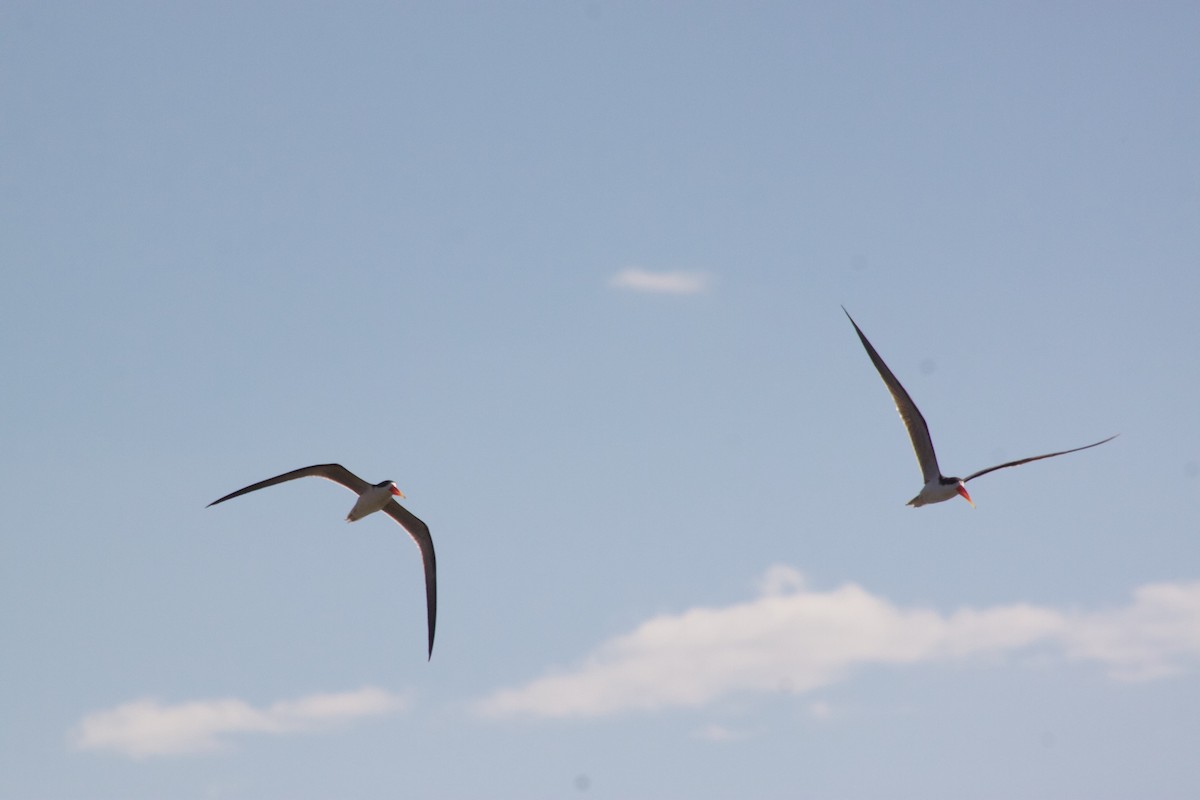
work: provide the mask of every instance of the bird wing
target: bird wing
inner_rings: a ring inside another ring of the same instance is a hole
[[[429,657],[431,658],[435,631],[437,603],[436,568],[436,557],[430,532],[427,525],[393,499],[381,509],[394,519],[408,532],[419,548],[424,566],[427,600],[428,646]]]
[[[892,396],[896,407],[908,431],[925,483],[941,477],[940,470],[926,421],[909,395],[882,359],[843,306],[844,311],[854,327],[864,347]]]
[[[324,478],[345,486],[360,495],[370,487],[368,483],[339,464],[323,464],[298,469],[261,481],[238,490],[210,503],[207,508],[244,494],[299,478],[312,476]]]
[[[1001,469],[1020,465],[1034,461],[1071,453],[1095,447],[1108,442],[1115,438],[1118,435],[1114,435],[1103,440],[1084,446],[1072,449],[1041,455],[1025,458],[996,465],[976,472],[962,479],[964,483],[991,472]]]

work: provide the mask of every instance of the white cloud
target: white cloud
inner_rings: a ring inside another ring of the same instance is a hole
[[[679,294],[694,294],[706,291],[709,283],[708,277],[702,273],[679,271],[653,272],[630,267],[618,273],[611,279],[611,285],[617,288],[648,293]]]
[[[810,704],[808,708],[808,713],[813,719],[822,720],[830,719],[833,715],[833,710],[830,704],[825,701],[817,701]]]
[[[1125,608],[1079,616],[1064,643],[1067,654],[1075,658],[1098,660],[1107,664],[1113,677],[1126,680],[1151,680],[1178,674],[1195,663],[1200,655],[1200,583],[1182,584],[1163,583],[1144,586],[1134,590],[1134,602]]]
[[[309,695],[292,700],[278,702],[264,708],[256,708],[239,699],[204,700],[167,705],[153,699],[143,699],[85,716],[72,732],[72,742],[78,749],[110,751],[134,758],[195,753],[215,750],[224,744],[223,736],[237,733],[261,733],[280,734],[323,730],[361,717],[394,713],[406,707],[406,698],[377,688],[367,687],[353,692]]]
[[[802,573],[792,567],[781,564],[775,564],[768,568],[758,583],[759,593],[764,596],[775,596],[789,593],[803,588],[804,580]]]
[[[712,723],[693,731],[692,736],[695,738],[712,742],[725,742],[742,740],[750,736],[747,732],[730,728],[720,724]]]
[[[1100,662],[1116,680],[1156,679],[1200,665],[1200,583],[1148,585],[1135,590],[1133,604],[1114,610],[1085,613],[1021,604],[962,609],[948,614],[925,608],[903,608],[852,583],[825,592],[806,589],[798,571],[775,565],[762,578],[758,599],[722,608],[695,608],[679,614],[655,616],[630,632],[601,644],[577,666],[493,694],[476,705],[484,716],[528,715],[548,717],[595,716],[672,707],[699,707],[735,692],[785,692],[799,695],[846,679],[855,668],[870,664],[906,665],[985,658],[997,660],[1034,651],[1062,659]]]

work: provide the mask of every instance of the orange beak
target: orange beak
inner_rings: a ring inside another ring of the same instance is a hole
[[[394,484],[390,490],[392,495],[402,498],[406,497]]]
[[[957,493],[961,496],[974,508],[975,506],[964,485],[960,483],[957,489]]]

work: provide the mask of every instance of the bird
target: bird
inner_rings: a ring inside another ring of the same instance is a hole
[[[436,561],[434,547],[428,526],[392,498],[405,498],[393,480],[385,480],[372,485],[339,464],[320,464],[294,470],[250,485],[219,498],[205,507],[210,507],[251,492],[303,477],[320,477],[337,483],[355,492],[358,498],[346,518],[346,522],[353,522],[381,510],[388,514],[408,532],[419,548],[424,566],[427,600],[428,658],[431,659],[435,632],[437,596],[436,587]]]
[[[842,309],[850,320],[860,340],[892,396],[897,409],[908,431],[925,482],[920,492],[907,505],[917,507],[946,501],[961,495],[972,507],[976,507],[965,486],[969,481],[998,470],[1084,450],[1109,442],[1119,434],[1082,447],[1014,460],[977,471],[964,478],[942,476],[927,423],[907,392],[876,351],[843,305]]]

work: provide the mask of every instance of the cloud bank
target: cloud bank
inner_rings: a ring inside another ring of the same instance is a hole
[[[701,293],[708,289],[708,277],[701,273],[679,271],[653,272],[630,267],[618,273],[609,281],[613,287],[626,290],[649,293],[672,294],[680,295]]]
[[[108,751],[133,758],[196,753],[214,750],[226,744],[224,737],[239,733],[281,734],[320,731],[363,717],[395,713],[408,706],[405,697],[376,688],[366,687],[354,692],[309,695],[294,700],[278,702],[264,708],[256,708],[239,699],[205,700],[166,705],[152,699],[144,699],[87,715],[74,729],[71,738],[77,749]]]
[[[1018,604],[962,609],[946,614],[927,608],[903,608],[852,583],[826,592],[806,589],[799,572],[776,565],[763,578],[758,599],[722,608],[695,608],[679,614],[654,616],[631,632],[603,643],[574,668],[555,672],[518,687],[499,690],[477,704],[477,711],[484,716],[594,717],[675,707],[700,707],[735,692],[784,692],[800,695],[845,679],[857,668],[869,665],[910,665],[1026,655],[1098,663],[1116,680],[1150,680],[1166,677],[1200,665],[1200,582],[1152,584],[1135,589],[1131,603],[1118,609],[1087,612]]]

